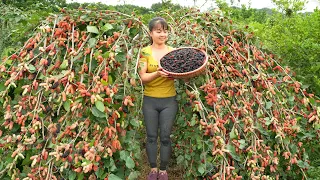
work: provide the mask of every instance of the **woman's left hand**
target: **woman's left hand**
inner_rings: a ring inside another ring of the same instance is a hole
[[[165,72],[164,72],[162,68],[158,68],[157,71],[159,76],[167,78],[173,78],[169,76],[171,75],[169,74]]]

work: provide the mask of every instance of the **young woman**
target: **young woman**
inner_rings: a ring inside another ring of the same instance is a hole
[[[163,180],[167,180],[168,176],[166,171],[171,153],[171,144],[170,135],[175,119],[178,107],[176,99],[176,92],[173,79],[168,74],[164,72],[158,67],[159,61],[164,55],[174,49],[166,45],[166,43],[168,36],[168,25],[163,18],[158,17],[153,19],[149,23],[149,31],[152,42],[150,46],[144,47],[142,50],[140,61],[140,69],[139,73],[144,86],[143,109],[144,120],[146,128],[147,134],[146,150],[151,170],[148,176],[148,180],[154,180],[158,179]],[[158,135],[160,136],[160,168],[158,172],[156,160],[157,160],[157,143]],[[158,130],[160,128],[160,133],[158,134]]]

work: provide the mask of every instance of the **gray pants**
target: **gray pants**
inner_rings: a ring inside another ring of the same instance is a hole
[[[171,154],[171,142],[170,138],[172,127],[174,123],[178,108],[178,104],[175,97],[161,98],[157,98],[146,96],[144,96],[143,105],[143,110],[144,120],[146,128],[147,134],[147,140],[146,147],[148,159],[150,164],[151,168],[157,167],[156,161],[157,157],[157,149],[158,129],[160,129],[160,140],[161,144],[160,149],[160,170],[166,170]]]

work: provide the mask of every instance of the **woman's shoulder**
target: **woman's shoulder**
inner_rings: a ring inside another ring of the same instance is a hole
[[[150,55],[152,50],[151,47],[152,46],[146,46],[142,48],[141,51],[141,55],[146,56]]]
[[[149,45],[150,46],[146,46],[141,49],[142,52],[151,52],[151,46]]]

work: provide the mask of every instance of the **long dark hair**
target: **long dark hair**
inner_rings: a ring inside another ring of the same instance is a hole
[[[168,30],[169,28],[169,27],[165,19],[161,17],[156,17],[150,20],[148,25],[150,33],[156,26],[156,25],[160,24],[162,29],[164,30]],[[154,43],[153,42],[151,37],[149,37],[150,39],[150,44]]]

